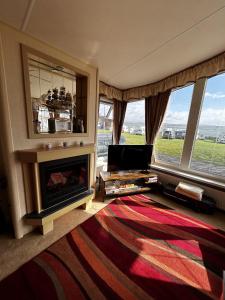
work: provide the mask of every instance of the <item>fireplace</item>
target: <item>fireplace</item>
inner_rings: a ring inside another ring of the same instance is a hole
[[[42,209],[50,209],[53,207],[57,209],[66,205],[71,202],[74,202],[79,199],[79,196],[87,191],[89,186],[89,178],[88,155],[82,155],[63,159],[59,159],[40,163],[39,165],[40,179],[40,187],[41,193]]]
[[[94,192],[91,186],[93,183],[95,152],[95,147],[92,143],[81,146],[74,145],[67,147],[57,147],[50,149],[30,149],[18,151],[18,157],[22,163],[26,197],[26,205],[27,213],[24,217],[24,221],[28,224],[34,226],[38,226],[43,235],[53,230],[53,224],[54,220],[79,207],[86,210],[90,208],[92,204],[92,200],[94,196]]]

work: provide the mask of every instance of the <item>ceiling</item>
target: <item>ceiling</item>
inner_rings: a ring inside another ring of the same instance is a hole
[[[124,89],[153,82],[213,56],[225,50],[225,0],[112,0],[0,0],[0,19],[5,22],[67,53],[99,68],[100,79],[114,86]]]

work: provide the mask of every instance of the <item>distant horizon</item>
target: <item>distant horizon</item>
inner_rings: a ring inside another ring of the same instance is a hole
[[[198,130],[198,134],[207,137],[217,138],[223,136],[225,136],[225,126],[223,125],[206,125],[202,124],[204,125],[199,125]],[[166,129],[172,128],[170,129],[177,130],[182,129],[186,130],[186,124],[176,124],[164,123],[163,126],[160,131],[161,132]],[[129,131],[132,127],[134,129],[138,129],[146,125],[142,122],[127,122],[123,124],[128,127]]]

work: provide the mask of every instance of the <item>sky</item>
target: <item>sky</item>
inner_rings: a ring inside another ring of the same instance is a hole
[[[225,126],[225,73],[208,79],[206,86],[205,93],[199,125],[216,125]],[[165,117],[165,122],[169,124],[187,124],[188,115],[190,107],[193,90],[193,85],[174,91],[171,94]],[[124,123],[144,123],[144,100],[128,103],[127,110]]]
[[[127,104],[126,114],[125,117],[124,124],[129,123],[140,123],[144,124],[145,120],[145,105],[144,100],[140,100],[140,101],[131,102]]]
[[[200,117],[200,121],[199,125],[218,125],[225,126],[225,73],[220,75],[216,76],[209,79],[207,81],[202,109]],[[173,124],[186,124],[187,122],[189,109],[190,107],[193,90],[193,85],[188,86],[188,87],[174,91],[171,95],[170,103],[169,104],[166,115],[166,123]]]

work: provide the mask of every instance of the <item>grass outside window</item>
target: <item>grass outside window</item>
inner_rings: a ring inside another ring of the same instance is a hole
[[[213,163],[216,164],[225,166],[225,144],[220,144],[215,142],[211,140],[196,140],[195,144],[195,148],[193,154],[193,159],[199,161],[206,162],[210,162],[213,158]],[[183,149],[184,140],[180,139],[166,139],[158,138],[155,143],[155,147],[158,153],[166,155],[173,157],[180,157],[182,153],[181,154],[181,149]],[[141,144],[145,144],[145,136],[141,135],[136,135],[128,133],[121,133],[125,138],[125,143],[130,145]],[[110,133],[110,130],[98,130],[98,132],[105,133]],[[213,152],[212,150],[213,147]]]

